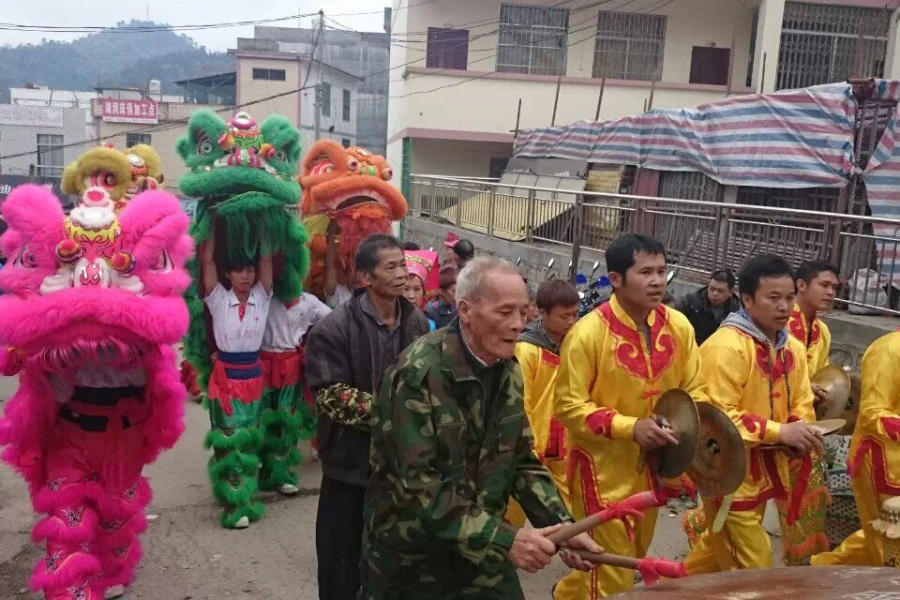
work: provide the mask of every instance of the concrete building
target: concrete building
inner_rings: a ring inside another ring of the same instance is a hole
[[[278,51],[277,45],[263,40],[240,40],[239,48],[228,52],[236,59],[236,93],[238,106],[253,103],[245,108],[259,123],[272,113],[288,117],[301,131],[302,147],[304,151],[314,142],[315,104],[314,84],[321,84],[323,92],[320,126],[320,139],[333,139],[346,146],[357,145],[357,92],[361,78],[319,60],[311,60],[310,56]]]
[[[32,176],[47,178],[59,178],[66,164],[76,158],[84,149],[83,143],[87,140],[84,109],[76,107],[39,106],[12,104],[1,104],[0,109],[0,173],[7,175]]]
[[[402,176],[394,179],[400,186],[411,173],[496,177],[510,155],[515,128],[533,128],[584,120],[621,118],[651,108],[673,108],[697,105],[733,94],[794,88],[867,76],[900,77],[900,49],[897,42],[896,11],[886,10],[883,0],[633,0],[615,7],[587,0],[549,4],[540,0],[463,0],[422,4],[414,0],[394,0],[392,37],[404,41],[392,50],[387,156]]]
[[[388,88],[390,52],[390,37],[387,33],[367,32],[352,32],[327,29],[321,34],[315,29],[256,26],[253,39],[238,39],[238,49],[256,48],[271,51],[308,56],[317,48],[317,58],[328,64],[361,78],[356,94],[356,120],[357,144],[381,155],[386,151],[388,110]],[[332,103],[336,105],[340,98],[332,93]],[[321,35],[318,45],[315,40]]]

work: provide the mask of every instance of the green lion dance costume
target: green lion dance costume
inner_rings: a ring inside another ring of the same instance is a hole
[[[189,121],[187,135],[178,142],[177,149],[191,171],[180,179],[181,192],[200,200],[191,233],[197,245],[199,255],[188,264],[194,282],[186,294],[191,320],[185,343],[185,357],[197,369],[199,386],[207,394],[212,428],[204,443],[215,452],[208,465],[214,498],[225,507],[219,522],[225,527],[241,528],[262,517],[265,507],[255,498],[259,488],[298,491],[291,468],[301,461],[295,445],[304,433],[311,434],[315,424],[309,408],[302,402],[299,382],[300,360],[298,349],[280,349],[276,352],[258,352],[262,341],[261,324],[244,324],[246,304],[261,300],[251,309],[262,320],[286,314],[301,296],[302,284],[308,270],[308,235],[300,222],[287,208],[298,203],[301,193],[295,174],[300,151],[299,132],[285,117],[271,116],[259,126],[247,113],[239,112],[227,123],[211,111],[197,111]],[[224,276],[271,255],[274,272],[273,298],[253,296],[237,310],[238,303]],[[234,317],[222,321],[236,325],[254,351],[230,351],[217,345],[220,324],[212,336],[212,297],[220,297],[222,310],[234,310]],[[204,299],[203,244],[212,239],[218,286]]]

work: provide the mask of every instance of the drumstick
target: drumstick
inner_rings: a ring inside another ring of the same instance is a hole
[[[567,523],[555,532],[549,535],[547,539],[555,544],[559,545],[580,534],[586,532],[603,523],[616,519],[624,519],[630,516],[636,516],[635,512],[643,513],[647,509],[660,506],[665,503],[665,499],[661,499],[653,492],[642,492],[628,498],[620,503],[612,503],[606,508],[574,523]]]
[[[567,551],[573,553],[595,565],[606,565],[640,571],[646,577],[654,578],[653,583],[646,582],[651,585],[657,581],[659,576],[670,578],[680,578],[687,575],[683,563],[669,560],[647,558],[643,559],[606,553],[598,553],[585,550],[564,547]]]

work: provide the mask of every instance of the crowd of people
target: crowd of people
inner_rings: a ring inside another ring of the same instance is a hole
[[[530,289],[516,267],[499,258],[476,257],[471,243],[452,236],[445,241],[444,257],[382,233],[365,238],[345,279],[356,287],[329,309],[312,297],[305,306],[310,315],[292,328],[291,349],[305,333],[303,383],[314,397],[318,415],[317,445],[323,471],[317,525],[320,597],[326,600],[409,598],[522,598],[515,569],[533,572],[545,567],[557,552],[573,571],[553,587],[556,600],[605,597],[631,588],[635,575],[626,569],[593,563],[577,550],[644,558],[654,536],[657,508],[647,509],[640,520],[614,519],[559,546],[549,539],[562,524],[594,514],[642,492],[678,495],[690,482],[660,485],[645,454],[678,441],[653,414],[654,404],[666,390],[683,389],[697,402],[711,402],[729,415],[748,448],[749,465],[742,484],[723,509],[723,499],[710,497],[685,520],[691,551],[683,563],[688,574],[772,566],[773,551],[762,521],[767,500],[774,499],[781,515],[786,564],[878,563],[878,544],[867,529],[830,555],[824,532],[825,489],[822,433],[812,427],[815,403],[827,393],[810,376],[828,364],[830,333],[819,315],[830,308],[838,285],[837,270],[823,261],[804,264],[795,272],[781,256],[751,256],[737,275],[725,270],[712,273],[708,285],[667,305],[666,248],[652,236],[622,235],[607,248],[606,262],[614,293],[610,300],[579,320],[579,294],[571,284],[554,278]],[[265,256],[254,273],[241,264],[228,271],[231,300],[212,276],[205,286],[222,355],[243,350],[227,345],[229,337],[255,347],[290,308],[270,313],[269,324],[251,335],[247,331],[269,307],[271,281]],[[872,351],[890,352],[894,344],[879,343]],[[891,440],[892,421],[882,435]]]
[[[631,589],[634,572],[590,559],[603,552],[643,559],[653,541],[658,507],[645,509],[641,518],[624,506],[635,495],[651,492],[659,505],[693,485],[690,481],[660,482],[648,454],[679,442],[653,411],[662,394],[676,388],[725,412],[737,428],[747,450],[748,465],[739,489],[729,497],[708,496],[684,521],[691,550],[683,565],[688,575],[773,566],[773,549],[762,522],[767,501],[774,500],[780,515],[786,565],[883,564],[883,545],[870,526],[885,498],[900,494],[900,419],[896,408],[900,395],[895,366],[900,349],[900,333],[889,334],[871,346],[863,361],[861,411],[849,458],[863,528],[831,553],[823,531],[827,498],[822,434],[814,427],[816,403],[829,393],[810,378],[829,364],[830,332],[819,316],[831,307],[838,285],[838,269],[822,261],[809,262],[794,270],[782,257],[766,254],[749,257],[738,273],[715,271],[706,286],[677,299],[668,295],[666,249],[660,241],[646,235],[624,234],[607,247],[605,258],[613,296],[579,319],[580,293],[563,279],[529,284],[513,264],[496,257],[477,257],[472,242],[449,234],[440,254],[380,232],[363,238],[350,265],[336,259],[334,226],[327,229],[321,297],[305,292],[289,303],[277,298],[274,256],[262,252],[251,260],[222,256],[214,224],[198,247],[200,292],[216,349],[208,382],[210,476],[223,527],[245,530],[264,515],[259,490],[297,495],[298,441],[312,436],[322,472],[316,530],[319,595],[324,600],[522,598],[517,571],[538,572],[557,555],[573,570],[553,586],[555,600],[596,599]],[[612,508],[618,516],[558,544],[552,538],[564,525]]]

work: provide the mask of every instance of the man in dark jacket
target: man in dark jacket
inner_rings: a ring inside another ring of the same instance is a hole
[[[407,274],[403,252],[396,239],[387,235],[372,235],[361,244],[355,258],[355,266],[365,287],[354,292],[350,300],[326,317],[310,332],[307,347],[307,383],[317,400],[319,453],[323,472],[317,520],[317,548],[320,600],[355,600],[359,587],[359,566],[361,549],[363,500],[369,473],[369,454],[370,444],[369,417],[373,392],[377,390],[383,375],[408,345],[429,331],[428,321],[420,311],[403,297]]]
[[[713,273],[707,286],[676,300],[674,308],[685,314],[694,328],[698,346],[714,333],[725,318],[730,314],[741,309],[740,301],[734,292],[736,280],[733,271],[723,269]]]

